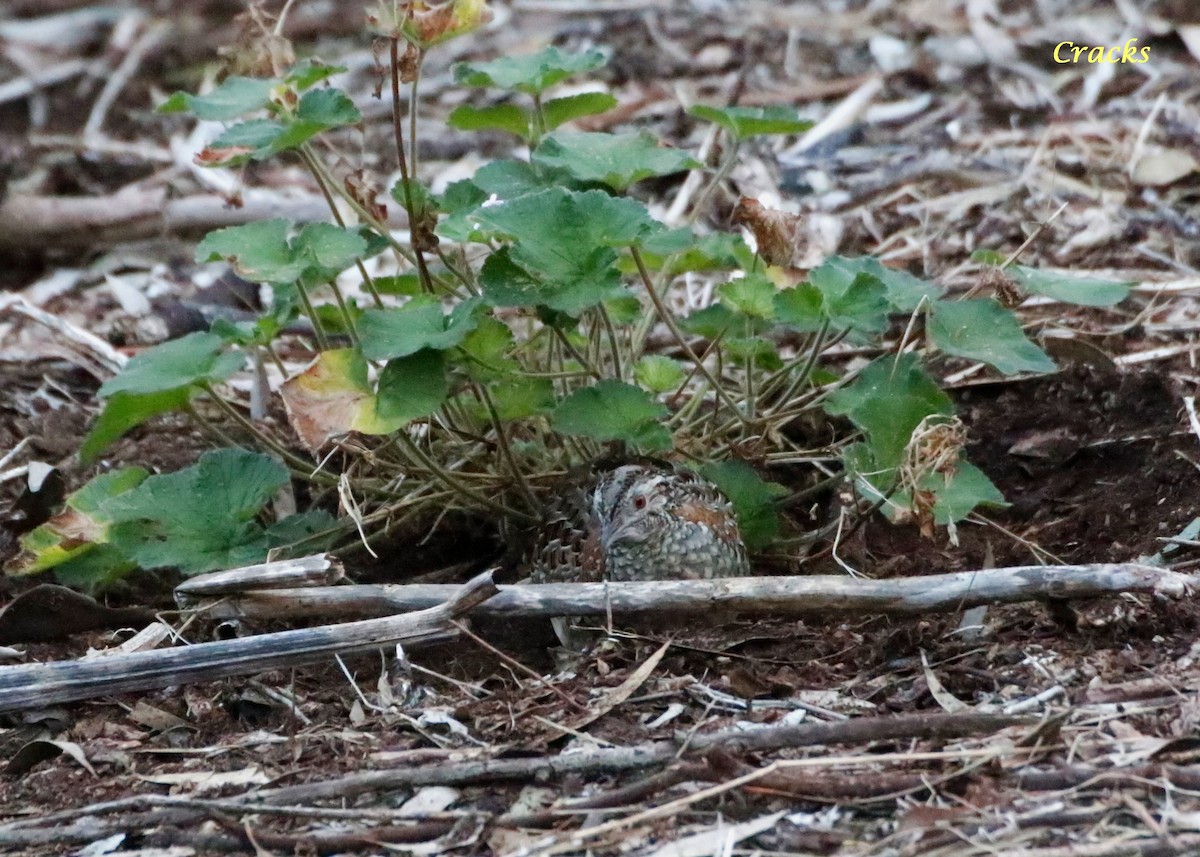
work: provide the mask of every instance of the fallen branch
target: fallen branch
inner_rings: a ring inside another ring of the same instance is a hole
[[[655,612],[676,615],[712,615],[714,611],[796,616],[802,615],[861,614],[915,615],[962,610],[976,605],[1058,599],[1084,599],[1134,592],[1178,599],[1194,591],[1194,579],[1188,575],[1139,564],[1096,564],[1075,566],[1027,566],[887,580],[856,579],[840,576],[759,577],[696,581],[666,581],[578,584],[507,585],[475,615],[527,617],[624,615]],[[449,584],[313,587],[247,591],[205,608],[216,617],[270,618],[355,617],[390,614],[432,606],[448,598],[455,588]],[[197,607],[202,601],[190,592],[176,591],[179,605]]]
[[[501,759],[487,758],[448,760],[435,764],[356,773],[332,780],[259,791],[253,797],[270,804],[300,804],[329,799],[348,799],[367,792],[433,785],[459,785],[514,780],[542,781],[572,775],[599,775],[642,769],[676,761],[681,745],[675,741],[658,741],[638,745],[612,748],[595,747],[558,755]],[[749,730],[737,727],[691,738],[686,747],[691,755],[719,748],[733,752],[766,752],[779,749],[917,739],[953,739],[993,733],[1014,725],[1036,726],[1037,720],[986,713],[966,712],[959,714],[935,713],[859,718],[838,722],[768,726]]]
[[[216,228],[283,216],[302,222],[329,220],[329,207],[321,196],[312,194],[298,196],[247,190],[241,206],[235,207],[223,196],[212,193],[169,200],[165,189],[131,186],[105,197],[12,195],[0,201],[0,250],[29,249],[80,249],[170,235],[199,235]]]
[[[280,589],[298,586],[325,586],[337,583],[345,577],[342,566],[324,554],[314,554],[296,559],[278,560],[199,575],[184,581],[176,587],[175,593],[198,597],[217,597],[246,591],[248,581],[256,588],[271,589]]]
[[[308,629],[300,629],[163,650],[119,654],[96,659],[0,667],[0,712],[18,710],[125,692],[159,688],[318,662],[336,655],[374,650],[399,643],[413,645],[448,639],[457,633],[451,623],[488,599],[497,591],[489,572],[453,589],[442,602],[416,613]]]

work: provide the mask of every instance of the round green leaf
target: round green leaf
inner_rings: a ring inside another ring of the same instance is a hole
[[[174,473],[149,477],[136,487],[105,502],[100,510],[114,522],[109,534],[111,543],[144,568],[177,566],[187,575],[218,568],[227,568],[259,561],[265,556],[267,545],[265,533],[255,519],[269,501],[288,481],[287,470],[277,459],[239,449],[225,449],[205,453],[196,465]]]
[[[677,389],[684,381],[686,377],[686,371],[680,362],[662,355],[646,355],[639,359],[634,368],[634,376],[639,384],[655,393],[663,393]]]
[[[543,306],[576,319],[585,310],[602,302],[625,294],[619,273],[613,266],[616,252],[606,247],[595,248],[585,256],[570,260],[573,276],[568,277],[560,272],[532,272],[514,262],[514,249],[506,247],[487,257],[479,273],[486,300],[494,307],[526,307]]]
[[[491,86],[508,90],[517,90],[532,95],[540,94],[544,90],[574,74],[599,68],[605,63],[604,55],[598,50],[590,50],[576,54],[564,52],[552,45],[532,54],[502,57],[488,62],[476,63],[462,63],[454,66],[455,81],[467,86],[480,87]]]
[[[200,119],[211,121],[229,121],[249,112],[263,108],[267,105],[271,91],[278,82],[273,79],[265,79],[231,76],[207,95],[199,96],[177,91],[157,109],[164,113],[190,111]]]
[[[489,385],[489,391],[499,418],[504,421],[514,421],[550,411],[554,404],[554,391],[552,382],[548,379],[540,378],[529,378],[516,376],[496,381]]]
[[[476,299],[468,300],[458,305],[449,316],[443,315],[440,303],[432,297],[417,296],[400,308],[367,309],[357,323],[363,355],[372,360],[385,360],[411,355],[423,349],[445,349],[459,344],[476,325],[474,311],[481,303]]]
[[[915,355],[903,354],[898,357],[886,356],[877,360],[863,370],[855,380],[845,387],[835,391],[826,399],[825,408],[831,415],[847,417],[864,432],[875,463],[882,469],[893,468],[899,464],[913,432],[924,418],[933,414],[953,414],[953,407],[950,399],[924,371]]]
[[[543,112],[546,128],[551,130],[566,122],[586,116],[602,113],[618,105],[618,100],[607,92],[586,92],[549,100],[543,104]]]
[[[822,310],[834,327],[869,332],[879,332],[886,328],[889,308],[886,297],[886,288],[874,274],[858,272],[831,259],[814,270],[809,274],[809,281],[822,295]]]
[[[1007,505],[1001,492],[981,470],[969,462],[960,460],[948,483],[940,474],[928,474],[925,487],[935,492],[934,514],[936,522],[943,525],[964,519],[979,505],[998,507]]]
[[[1116,305],[1127,297],[1131,287],[1129,283],[1077,277],[1016,265],[1009,270],[1025,289],[1032,293],[1079,305],[1103,307]]]
[[[671,174],[698,167],[699,163],[685,152],[662,147],[655,136],[647,132],[620,134],[577,132],[557,132],[544,138],[531,156],[531,161],[548,167],[566,170],[577,179],[588,182],[601,182],[621,193],[633,183],[646,178]]]
[[[726,107],[722,108],[703,105],[695,105],[688,112],[701,119],[719,124],[729,132],[738,142],[757,135],[774,134],[799,134],[812,127],[813,122],[800,118],[798,113],[792,108],[780,106],[754,107]]]
[[[755,366],[770,371],[775,371],[782,368],[783,363],[778,353],[776,344],[765,337],[753,336],[746,337],[727,337],[724,341],[725,351],[735,363],[745,365],[753,362]]]
[[[512,241],[512,245],[490,256],[480,273],[488,300],[496,306],[528,306],[540,304],[570,315],[578,315],[584,309],[621,294],[620,275],[615,266],[616,254],[612,247],[632,244],[660,227],[638,202],[624,198],[615,198],[602,191],[575,192],[556,188],[480,208],[470,216],[476,223],[479,237]]]
[[[774,299],[777,291],[774,283],[761,274],[748,274],[743,277],[726,283],[719,287],[718,292],[722,302],[737,312],[756,318],[764,319],[773,318],[775,311]]]
[[[933,303],[928,332],[931,341],[939,348],[949,354],[990,364],[1005,375],[1020,372],[1053,372],[1056,368],[1054,362],[1036,345],[1027,338],[1013,313],[990,298],[959,301],[937,301]]]
[[[81,444],[79,455],[82,463],[89,464],[115,441],[137,426],[160,414],[183,409],[197,392],[195,388],[189,386],[142,394],[118,392],[106,398],[103,409]]]
[[[425,349],[410,355],[388,361],[379,377],[377,399],[377,410],[380,420],[387,424],[402,424],[434,413],[445,401],[449,393],[449,383],[445,373],[444,356],[440,351]]]
[[[225,343],[221,337],[211,333],[195,332],[178,339],[168,341],[147,350],[131,359],[120,374],[103,384],[97,394],[104,398],[120,393],[143,394],[163,392],[197,384],[222,381],[243,366],[244,356],[239,352],[224,352]]]
[[[851,258],[836,256],[831,258],[824,264],[850,273],[851,277],[856,274],[867,274],[877,279],[885,288],[887,301],[895,312],[911,313],[919,306],[941,296],[944,290],[936,284],[919,278],[905,271],[887,268],[877,258],[869,256]]]
[[[665,406],[655,401],[647,391],[635,386],[614,380],[604,380],[590,387],[577,390],[562,401],[554,412],[553,427],[564,434],[586,436],[600,441],[621,440],[649,449],[664,450],[671,448],[670,434],[659,421],[668,414]]]
[[[254,282],[288,283],[299,279],[306,267],[305,261],[296,257],[288,241],[288,236],[293,224],[288,220],[278,218],[219,229],[209,233],[198,244],[194,255],[196,263],[227,260],[241,277]]]
[[[451,112],[447,120],[448,126],[461,130],[498,130],[513,134],[523,140],[530,140],[531,118],[529,111],[515,105],[507,104],[501,104],[483,107],[475,107],[471,105],[461,105]]]

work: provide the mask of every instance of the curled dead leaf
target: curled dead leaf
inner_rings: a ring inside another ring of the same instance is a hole
[[[734,224],[746,226],[755,236],[759,254],[768,264],[792,268],[799,242],[800,216],[767,208],[754,198],[742,197],[735,208],[731,219]]]
[[[194,156],[193,162],[198,166],[207,167],[222,166],[231,162],[240,157],[244,157],[253,153],[254,149],[245,145],[219,148],[206,147]]]

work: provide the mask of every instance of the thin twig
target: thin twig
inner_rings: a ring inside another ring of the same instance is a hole
[[[533,670],[489,643],[474,633],[461,622],[455,621],[451,623],[457,628],[460,634],[490,653],[515,670],[525,675],[549,690],[571,708],[580,712],[588,712],[587,707],[573,700],[561,690],[546,680]]]

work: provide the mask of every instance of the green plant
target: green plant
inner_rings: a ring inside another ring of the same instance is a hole
[[[867,258],[833,258],[803,276],[789,266],[795,223],[747,204],[745,220],[757,237],[758,255],[736,236],[662,224],[628,191],[641,180],[706,169],[687,152],[664,147],[648,133],[567,133],[562,123],[609,109],[616,101],[604,93],[544,98],[555,83],[602,66],[600,53],[567,54],[555,49],[456,68],[464,86],[501,91],[496,104],[459,107],[448,120],[454,127],[509,131],[532,148],[529,160],[496,160],[436,196],[420,181],[414,119],[405,143],[400,85],[409,83],[410,120],[417,113],[421,62],[432,45],[483,20],[481,1],[442,5],[384,6],[373,18],[390,48],[394,139],[401,176],[390,194],[408,213],[409,241],[400,241],[386,229],[379,206],[330,173],[313,144],[321,135],[362,122],[354,103],[327,81],[339,69],[309,61],[270,81],[232,76],[205,97],[176,93],[160,108],[233,123],[196,157],[201,164],[229,166],[288,155],[299,159],[331,201],[340,196],[360,222],[303,225],[274,220],[217,230],[198,244],[196,261],[226,260],[241,277],[272,287],[272,310],[254,324],[226,325],[148,350],[99,390],[106,403],[81,453],[87,458],[156,413],[184,409],[209,426],[197,399],[213,402],[278,461],[206,457],[193,471],[139,481],[102,477],[76,496],[107,486],[104,503],[88,503],[89,536],[65,551],[61,521],[39,529],[26,540],[29,572],[73,561],[72,579],[106,582],[131,567],[180,566],[186,573],[258,558],[272,545],[304,551],[361,527],[368,539],[396,520],[461,508],[500,514],[517,523],[537,519],[545,490],[573,465],[617,449],[692,460],[733,498],[750,546],[762,548],[779,534],[775,502],[785,490],[760,476],[762,470],[837,458],[868,499],[893,511],[915,513],[925,527],[959,520],[978,504],[1003,502],[988,478],[964,460],[950,400],[924,368],[940,354],[981,361],[1004,373],[1050,371],[1054,363],[1025,335],[1012,312],[990,298],[952,301],[935,285]],[[351,431],[371,440],[344,450],[343,472],[364,511],[351,522],[310,516],[265,527],[255,519],[286,471],[327,491],[339,480],[258,430],[219,387],[251,353],[272,358],[279,329],[301,314],[312,323],[320,354],[281,390],[295,431],[314,456]],[[721,126],[726,154],[691,209],[695,223],[751,136],[802,132],[808,125],[790,109],[695,107],[692,116]],[[812,451],[788,431],[795,420],[811,415],[844,417],[855,427],[829,449]],[[673,307],[671,287],[687,271],[725,279],[713,304],[683,316]],[[230,510],[220,527],[201,515],[211,539],[189,529],[184,488]],[[853,369],[827,360],[829,348],[845,341],[879,348],[881,357]],[[410,272],[372,280],[362,260],[391,253]],[[1025,288],[1079,296],[1078,290],[1019,268]],[[358,266],[366,306],[338,286],[339,272]],[[660,321],[670,336],[669,354],[647,349],[648,336]],[[882,348],[884,334],[907,315],[909,324],[897,347]],[[128,521],[154,534],[149,545],[130,541]],[[1120,300],[1125,287],[1104,283],[1104,300]],[[219,464],[225,484],[207,475]],[[84,543],[95,551],[81,566]],[[781,334],[796,344],[780,351]]]

